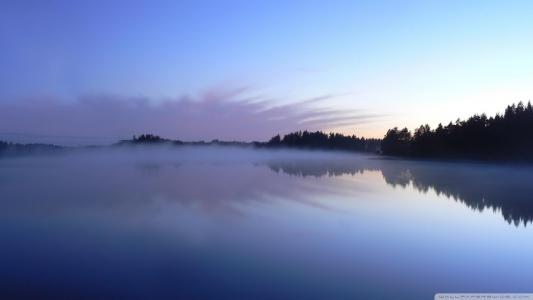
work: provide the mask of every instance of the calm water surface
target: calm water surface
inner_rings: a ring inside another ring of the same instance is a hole
[[[408,299],[432,299],[436,292],[533,292],[533,167],[392,160],[357,154],[185,147],[177,149],[146,149],[81,152],[66,155],[0,159],[0,299]]]

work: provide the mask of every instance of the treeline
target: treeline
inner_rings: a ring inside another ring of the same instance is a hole
[[[162,138],[159,136],[151,134],[142,134],[138,136],[136,136],[134,135],[131,141],[131,142],[136,143],[161,143],[170,142],[170,140]]]
[[[115,145],[145,145],[162,144],[199,146],[206,145],[233,146],[254,146],[260,148],[280,148],[278,147],[332,150],[364,151],[369,152],[374,152],[379,151],[381,140],[377,139],[368,139],[356,137],[355,135],[345,135],[337,133],[331,133],[327,134],[320,131],[313,132],[305,131],[299,131],[287,134],[282,137],[279,135],[274,136],[267,142],[254,142],[250,143],[242,142],[213,140],[209,142],[202,141],[188,142],[166,139],[156,135],[150,134],[144,134],[136,136],[129,140],[121,141]]]
[[[126,140],[122,140],[115,144],[116,146],[139,145],[147,145],[168,144],[172,144],[177,145],[182,144],[182,142],[178,140],[172,140],[160,137],[160,136],[152,134],[142,134],[137,136],[135,135],[130,139]]]
[[[279,135],[274,136],[266,143],[262,146],[273,147],[304,148],[309,149],[318,149],[341,150],[356,151],[375,152],[379,149],[381,140],[377,139],[368,139],[356,137],[355,135],[345,135],[337,133],[331,133],[327,134],[320,131],[313,132],[305,131],[300,131],[287,134],[282,137]]]
[[[533,160],[533,108],[530,102],[526,106],[521,102],[507,107],[503,115],[499,114],[493,117],[488,117],[484,114],[473,116],[464,121],[458,120],[445,126],[440,124],[433,130],[427,125],[422,125],[412,133],[406,128],[401,129],[395,128],[388,130],[381,144],[383,154],[404,156],[425,157],[490,159],[522,159]]]
[[[38,154],[54,153],[58,152],[64,149],[64,147],[48,144],[24,144],[8,142],[4,141],[0,141],[0,157],[5,156],[17,156],[22,155],[35,154],[40,153]]]
[[[249,143],[234,141],[221,141],[216,139],[209,141],[189,141],[173,140],[161,137],[157,135],[151,134],[142,134],[138,136],[134,135],[132,139],[128,140],[122,140],[115,144],[116,146],[133,145],[172,145],[202,146],[208,146],[212,145],[223,146],[251,146],[253,143]]]

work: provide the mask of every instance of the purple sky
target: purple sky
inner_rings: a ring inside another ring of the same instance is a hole
[[[321,104],[335,97],[329,95],[278,105],[275,101],[251,95],[250,89],[221,90],[212,89],[197,97],[185,97],[156,101],[146,98],[129,98],[113,96],[98,96],[82,97],[74,101],[59,101],[55,99],[40,98],[21,101],[0,103],[0,128],[10,128],[4,135],[12,140],[23,142],[39,141],[66,144],[92,144],[109,143],[143,133],[155,133],[168,138],[186,140],[211,139],[250,141],[256,140],[263,141],[278,133],[284,134],[291,130],[319,130],[353,124],[365,123],[375,121],[384,117],[355,110],[338,110],[321,107]]]
[[[280,1],[228,0],[102,0],[82,1],[0,0],[0,139],[24,139],[44,141],[53,137],[82,143],[127,137],[140,132],[150,132],[174,138],[261,140],[273,135],[303,128],[329,130],[369,137],[381,137],[393,126],[414,128],[426,123],[433,126],[480,113],[492,115],[503,110],[510,103],[530,100],[533,94],[533,1],[454,0],[446,1],[337,0],[325,1],[303,0]],[[323,95],[335,95],[313,103],[304,102]],[[242,86],[251,87],[238,94],[227,92]]]

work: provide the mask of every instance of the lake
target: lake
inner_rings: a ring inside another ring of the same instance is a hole
[[[387,299],[432,299],[436,292],[532,292],[533,282],[533,168],[528,166],[397,160],[370,155],[330,152],[257,150],[237,147],[165,147],[79,151],[63,155],[5,158],[0,160],[0,299]]]

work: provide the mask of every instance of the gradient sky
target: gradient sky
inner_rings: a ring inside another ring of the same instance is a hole
[[[302,128],[301,124],[265,125],[254,132],[253,113],[291,104],[291,114],[280,112],[285,118],[314,111],[336,121],[317,124],[313,129],[335,130],[380,138],[391,126],[413,127],[423,123],[435,125],[482,112],[494,114],[513,102],[529,100],[533,95],[533,1],[202,1],[0,1],[0,119],[6,119],[8,110],[21,116],[0,123],[0,134],[75,135],[76,126],[83,127],[83,136],[114,138],[143,130],[128,124],[128,113],[116,108],[132,103],[136,116],[142,115],[143,105],[164,111],[169,105],[178,110],[182,102],[197,105],[196,110],[209,109],[211,103],[219,103],[216,109],[207,114],[200,113],[185,126],[179,121],[164,123],[146,121],[150,130],[171,135],[183,134],[183,130],[171,131],[168,126],[189,128],[189,139],[220,138],[240,139],[240,131],[233,135],[219,128],[227,121],[211,123],[210,114],[220,112],[231,115],[232,128],[247,127],[241,139],[263,139],[272,134]],[[113,123],[113,116],[106,118],[98,114],[111,97],[110,105],[124,121],[107,135],[89,120],[101,118],[100,126]],[[84,109],[91,110],[87,122],[79,122],[68,116],[73,108],[82,116]],[[241,110],[250,99],[262,102],[256,111]],[[48,129],[45,119],[34,121],[43,115],[52,114],[58,121]],[[338,122],[346,119],[338,111],[352,114],[354,122]],[[25,110],[34,112],[32,119],[21,119]],[[87,109],[87,96],[99,105]],[[324,97],[320,101],[309,106],[309,99]],[[221,102],[230,104],[230,109],[219,107]],[[301,109],[294,107],[303,102]]]

